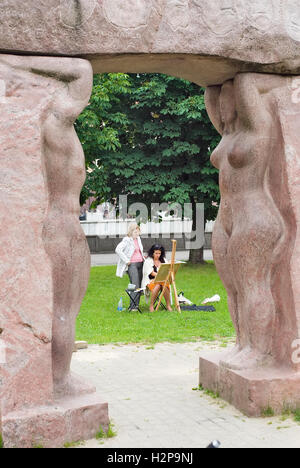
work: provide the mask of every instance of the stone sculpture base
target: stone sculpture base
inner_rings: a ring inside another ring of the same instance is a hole
[[[295,372],[291,369],[283,368],[263,368],[252,370],[245,370],[241,371],[229,369],[219,364],[227,354],[223,352],[219,352],[200,356],[200,369],[199,382],[204,388],[219,394],[221,398],[227,401],[249,417],[258,417],[262,416],[265,410],[271,408],[275,414],[281,414],[284,409],[295,409],[300,407],[300,372]]]
[[[5,448],[33,448],[37,447],[50,448],[62,447],[67,443],[76,442],[93,438],[99,431],[101,426],[103,431],[107,431],[109,423],[108,412],[108,403],[102,403],[100,398],[95,394],[84,395],[84,396],[65,398],[55,402],[53,405],[37,407],[10,413],[2,418],[2,433],[5,444]]]

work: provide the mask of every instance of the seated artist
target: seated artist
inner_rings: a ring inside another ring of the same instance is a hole
[[[142,288],[146,288],[146,295],[148,291],[151,295],[150,306],[150,312],[154,312],[154,304],[158,296],[160,291],[162,291],[164,286],[164,282],[158,283],[154,283],[155,277],[157,276],[158,270],[162,263],[166,263],[165,256],[165,250],[163,246],[159,245],[153,245],[150,249],[148,253],[148,258],[145,260],[143,268],[143,273]],[[172,311],[170,303],[170,286],[168,283],[164,295],[166,302],[167,310]]]

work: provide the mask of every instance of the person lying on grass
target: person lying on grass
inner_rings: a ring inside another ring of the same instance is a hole
[[[166,263],[165,254],[165,248],[160,245],[153,245],[150,249],[148,253],[148,258],[145,260],[143,268],[143,273],[142,288],[146,288],[146,295],[148,291],[151,295],[150,306],[149,311],[154,313],[154,304],[159,294],[163,290],[164,282],[154,283],[158,270],[162,263]],[[167,310],[172,311],[170,300],[170,286],[168,283],[164,295],[166,302]]]

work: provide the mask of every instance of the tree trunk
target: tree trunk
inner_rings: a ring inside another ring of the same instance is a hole
[[[201,263],[203,264],[205,263],[204,258],[204,249],[203,247],[200,249],[191,249],[190,251],[189,258],[189,262],[195,264]]]
[[[189,258],[189,262],[193,264],[203,264],[205,263],[204,258],[204,246],[198,249],[190,249]],[[193,220],[192,227],[192,231],[195,232],[197,227],[197,221],[196,217],[197,215],[196,206],[196,202],[194,199],[192,202],[192,222]],[[204,223],[203,229],[205,229],[205,220]]]

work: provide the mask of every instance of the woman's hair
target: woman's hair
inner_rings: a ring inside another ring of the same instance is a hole
[[[141,230],[140,229],[140,227],[135,223],[131,223],[128,228],[128,232],[127,235],[128,237],[132,237],[133,232],[137,229]]]
[[[165,263],[165,249],[162,245],[156,244],[149,249],[148,253],[148,257],[154,258],[154,252],[157,251],[161,251],[161,254],[160,259],[159,259],[161,263]]]

